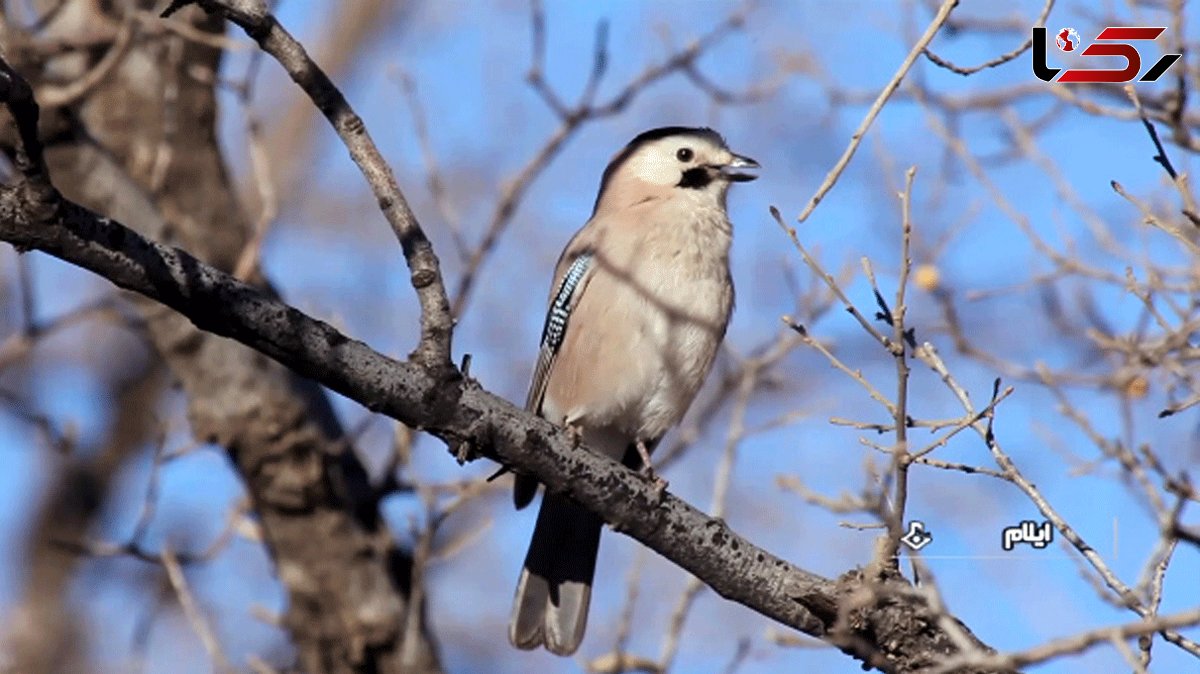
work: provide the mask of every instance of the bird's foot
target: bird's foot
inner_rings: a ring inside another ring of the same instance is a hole
[[[661,505],[665,499],[665,494],[666,490],[669,485],[668,481],[661,477],[651,473],[650,477],[653,482],[653,497],[656,504]]]
[[[649,453],[643,441],[637,441],[636,447],[642,463],[639,473],[653,484],[653,494],[655,502],[661,504],[665,496],[665,492],[669,484],[667,480],[658,475],[653,468]]]
[[[564,425],[573,447],[577,448],[581,446],[583,439],[583,430],[580,426],[568,423],[564,419]]]

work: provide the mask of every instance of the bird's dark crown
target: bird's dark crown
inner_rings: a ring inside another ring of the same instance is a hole
[[[722,136],[713,129],[705,127],[693,127],[669,126],[649,130],[637,135],[626,147],[624,153],[633,151],[642,145],[660,139],[674,136],[702,138],[720,146],[725,147],[725,142]]]

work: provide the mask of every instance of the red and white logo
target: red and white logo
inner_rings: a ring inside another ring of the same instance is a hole
[[[1079,58],[1094,57],[1117,57],[1125,61],[1124,68],[1073,68],[1066,70],[1047,66],[1047,29],[1043,27],[1033,27],[1033,71],[1036,77],[1047,82],[1072,83],[1119,83],[1135,81],[1146,82],[1156,81],[1177,61],[1181,58],[1181,54],[1164,54],[1139,78],[1142,64],[1140,51],[1130,42],[1149,42],[1157,39],[1166,31],[1166,27],[1112,26],[1103,29],[1091,44],[1080,50],[1082,44],[1078,33],[1072,28],[1064,28],[1055,35],[1055,43],[1062,52],[1077,53]]]
[[[1063,29],[1056,34],[1056,42],[1059,49],[1064,52],[1070,52],[1074,51],[1079,47],[1080,41],[1078,32],[1073,28],[1068,27]]]

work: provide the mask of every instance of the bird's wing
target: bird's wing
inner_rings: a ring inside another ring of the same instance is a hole
[[[573,253],[569,246],[560,263],[545,319],[539,352],[525,406],[528,411],[540,414],[543,400],[551,372],[559,350],[563,343],[572,313],[579,301],[591,277],[595,266],[592,253],[586,249]]]

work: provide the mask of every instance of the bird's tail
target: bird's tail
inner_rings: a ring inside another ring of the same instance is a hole
[[[509,627],[509,639],[517,648],[532,649],[544,644],[549,651],[559,655],[569,655],[575,652],[581,643],[586,626],[591,590],[603,520],[569,498],[547,492],[543,499],[534,531],[517,586]]]

